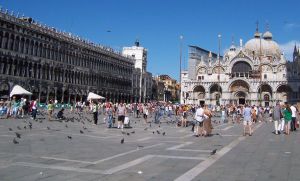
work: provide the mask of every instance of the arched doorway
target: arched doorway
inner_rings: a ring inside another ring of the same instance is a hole
[[[194,105],[195,104],[205,104],[205,88],[203,86],[199,85],[195,87],[193,91],[192,97]]]
[[[232,77],[247,77],[247,78],[249,77],[249,73],[252,69],[250,64],[244,61],[238,61],[240,62],[236,62],[233,66],[232,69],[231,73],[232,71]]]
[[[10,92],[9,85],[8,83],[1,83],[0,88],[0,98],[8,99],[9,97]]]
[[[292,91],[291,87],[287,85],[280,85],[277,89],[276,93],[277,95],[277,100],[279,101],[286,102],[290,102],[291,95]]]
[[[237,80],[233,82],[232,83],[230,86],[230,90],[231,94],[230,103],[236,104],[244,104],[248,102],[248,100],[247,100],[250,87],[247,82],[246,82],[242,80]]]
[[[262,86],[261,84],[258,90],[258,99],[260,102],[258,103],[263,104],[263,106],[270,106],[270,101],[272,101],[272,89],[270,85],[266,84],[262,84]]]
[[[222,94],[222,90],[221,86],[217,84],[213,84],[210,88],[210,94],[211,104],[216,105],[220,105],[220,99]]]

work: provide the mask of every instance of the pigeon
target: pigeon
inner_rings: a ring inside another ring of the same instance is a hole
[[[159,126],[160,128],[160,125]]]
[[[84,133],[81,129],[80,132],[81,134],[85,134]]]
[[[17,128],[18,130],[22,130],[21,129],[18,125]]]
[[[71,136],[67,136],[68,139],[72,139],[72,137]]]
[[[13,129],[11,128],[9,128],[9,131],[13,131]]]
[[[85,130],[88,129],[84,126],[83,125],[83,129]]]
[[[130,136],[130,133],[127,133],[128,136]]]
[[[47,127],[48,130],[50,130],[50,127]]]
[[[66,123],[65,127],[68,128],[68,125]]]
[[[122,138],[120,143],[123,144],[124,142],[124,138]]]
[[[135,123],[136,125],[136,120]]]
[[[32,125],[29,125],[29,129],[31,130],[32,129]]]
[[[216,154],[217,149],[215,149],[209,154],[213,155]]]
[[[15,132],[15,133],[17,137],[17,138],[21,138],[21,134],[17,132]]]
[[[131,134],[134,134],[135,132],[136,131],[132,131]]]
[[[147,126],[144,130],[146,131],[148,129]]]
[[[27,129],[26,125],[25,127],[24,125],[24,129]]]
[[[163,132],[162,135],[165,136],[165,132]]]
[[[86,124],[82,121],[81,120],[82,124]]]
[[[157,134],[161,134],[160,133],[157,129],[157,132],[156,130]]]
[[[19,143],[14,137],[13,142],[15,144],[19,144]]]

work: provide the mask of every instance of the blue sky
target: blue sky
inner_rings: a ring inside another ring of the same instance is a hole
[[[231,39],[233,36],[237,45],[241,37],[245,42],[254,36],[256,25],[256,21],[259,21],[259,28],[263,33],[266,29],[266,23],[268,23],[274,38],[281,46],[284,50],[287,57],[289,57],[294,44],[300,40],[300,17],[299,13],[300,1],[296,0],[275,1],[271,0],[239,0],[150,0],[41,0],[0,0],[0,4],[3,8],[29,16],[42,23],[58,29],[73,33],[97,43],[110,46],[115,49],[119,50],[124,46],[131,46],[137,37],[139,38],[141,45],[148,49],[148,70],[154,74],[168,74],[175,79],[179,79],[179,59],[180,35],[184,35],[183,44],[183,58],[185,63],[182,67],[186,67],[188,56],[188,45],[196,45],[209,50],[217,52],[218,48],[218,34],[222,35],[221,47],[222,51],[229,47],[231,43]]]

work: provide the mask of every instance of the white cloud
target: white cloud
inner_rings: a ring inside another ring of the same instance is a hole
[[[281,50],[283,51],[285,56],[288,59],[286,60],[292,61],[293,53],[295,44],[296,44],[298,48],[300,45],[300,41],[296,40],[293,40],[286,43],[282,44],[279,45]]]
[[[290,22],[285,22],[284,27],[286,30],[292,30],[296,28],[299,28],[300,26],[299,24]]]

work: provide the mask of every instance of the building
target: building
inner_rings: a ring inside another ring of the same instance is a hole
[[[122,53],[123,55],[131,57],[135,60],[134,65],[135,69],[133,72],[133,83],[132,87],[133,87],[134,102],[147,102],[151,99],[152,95],[152,74],[149,72],[147,72],[147,49],[143,47],[141,47],[139,42],[137,39],[134,46],[130,47],[124,47]]]
[[[178,101],[179,97],[178,90],[179,87],[176,80],[171,78],[169,75],[160,75],[156,77],[155,76],[156,83],[157,81],[158,93],[158,100],[163,101],[167,101],[165,102],[172,101]],[[161,93],[163,92],[163,98],[161,94]]]
[[[72,100],[85,100],[89,91],[105,96],[107,100],[115,102],[123,101],[128,102],[133,99],[132,88],[132,76],[134,69],[134,60],[121,54],[108,47],[98,45],[71,34],[62,32],[56,29],[39,24],[31,18],[19,17],[0,9],[0,96],[8,96],[13,86],[18,84],[33,93],[32,98],[38,98],[41,102],[45,102],[51,99],[66,103]]]
[[[299,101],[300,97],[299,90],[300,92],[300,70],[299,49],[295,48],[294,61],[290,62],[286,60],[283,53],[280,49],[278,44],[273,40],[273,36],[271,32],[267,31],[263,34],[259,33],[257,28],[253,39],[250,39],[244,46],[240,39],[240,45],[236,46],[233,41],[228,51],[222,56],[203,49],[196,46],[190,46],[189,51],[188,70],[181,73],[182,82],[181,87],[181,103],[194,104],[231,104],[243,104],[247,103],[251,105],[264,105],[262,106],[274,105],[279,101],[285,102],[286,101],[293,103]]]

